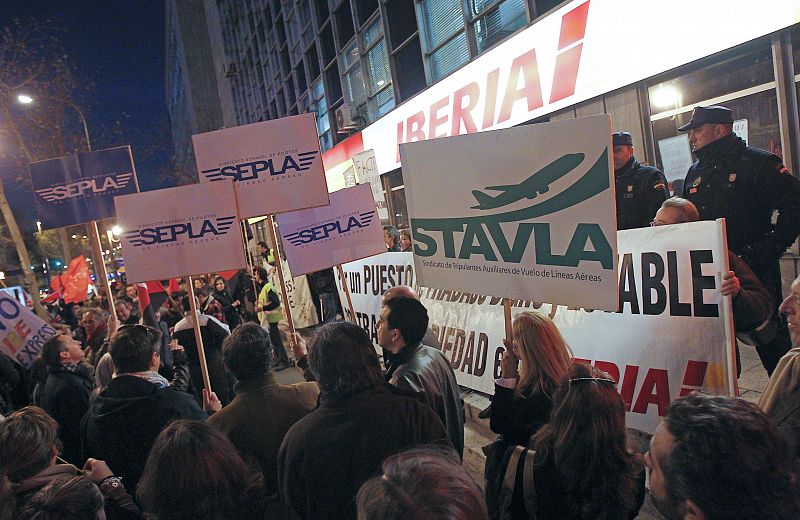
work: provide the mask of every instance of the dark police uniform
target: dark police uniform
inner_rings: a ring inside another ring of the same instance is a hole
[[[728,248],[745,261],[771,293],[775,301],[775,315],[777,320],[777,306],[782,300],[781,278],[779,260],[784,251],[795,241],[800,231],[800,181],[789,173],[779,157],[763,150],[747,147],[743,140],[731,133],[695,151],[698,161],[689,168],[683,189],[683,196],[695,204],[703,221],[726,217]],[[791,346],[785,323],[771,342],[758,346],[757,350],[766,369],[771,374],[780,358]],[[779,211],[776,224],[772,223],[773,210]]]
[[[619,170],[615,172],[617,224],[619,230],[648,227],[663,202],[669,196],[666,186],[666,180],[664,174],[656,168],[642,165],[633,157]]]

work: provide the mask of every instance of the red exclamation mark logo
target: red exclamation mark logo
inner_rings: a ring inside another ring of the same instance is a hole
[[[702,361],[689,360],[685,372],[679,396],[683,396],[693,391],[698,391],[702,389],[708,366],[708,362]]]
[[[578,70],[580,62],[583,43],[575,43],[584,39],[585,34],[590,2],[587,1],[564,15],[562,20],[551,93],[550,103],[566,98],[574,94]]]

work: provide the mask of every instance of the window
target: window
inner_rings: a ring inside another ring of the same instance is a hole
[[[386,113],[394,107],[394,96],[391,86],[391,76],[385,39],[382,32],[381,20],[377,19],[363,32],[363,41],[366,52],[366,83],[370,97],[368,105],[369,119],[373,121]]]
[[[525,0],[508,0],[498,3],[493,0],[470,0],[471,17],[478,17],[474,23],[474,27],[478,53],[480,53],[524,26],[527,22]]]
[[[317,129],[320,141],[322,152],[332,148],[333,144],[333,140],[328,113],[328,106],[326,101],[323,82],[321,78],[312,85],[311,89],[312,103],[315,105],[317,117]]]
[[[354,40],[345,50],[341,55],[343,72],[342,80],[346,102],[357,104],[364,101],[365,95],[364,79],[359,60],[359,54],[357,42]]]
[[[431,83],[439,80],[468,61],[470,57],[465,30],[465,24],[461,0],[426,0],[421,4],[426,50],[430,63]]]

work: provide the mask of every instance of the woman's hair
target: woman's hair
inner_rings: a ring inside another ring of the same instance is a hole
[[[249,518],[258,516],[260,509],[258,502],[264,494],[262,475],[247,465],[229,439],[210,425],[198,421],[180,420],[172,423],[163,430],[155,440],[148,457],[137,490],[137,497],[146,512],[161,520],[176,520],[201,518],[215,520]]]
[[[19,520],[87,520],[96,519],[104,506],[104,500],[101,492],[93,482],[84,476],[70,476],[64,475],[54,479],[28,499],[27,503],[21,508],[18,516]]]
[[[455,452],[450,448],[432,447],[413,449],[393,455],[384,460],[382,467],[383,475],[373,478],[362,485],[356,500],[358,520],[402,520],[423,518],[429,520],[488,520],[487,509],[481,489],[461,465]]]
[[[216,289],[216,284],[221,281],[226,288],[227,286],[225,279],[221,276],[216,276],[214,279],[214,286]]]
[[[626,519],[635,502],[637,479],[641,466],[626,446],[625,404],[616,389],[616,383],[604,372],[585,364],[573,364],[562,378],[554,396],[550,421],[535,434],[532,440],[532,448],[543,454],[539,461],[552,457],[570,501],[572,512],[582,518]]]
[[[37,474],[49,466],[53,455],[53,447],[60,450],[60,442],[57,435],[58,423],[42,409],[34,406],[27,406],[13,413],[0,422],[0,520],[5,520],[10,518],[15,506],[14,492],[12,485],[19,483]]]
[[[559,380],[568,369],[572,361],[572,352],[553,321],[547,316],[539,312],[530,311],[519,314],[513,321],[513,339],[519,348],[517,354],[521,360],[520,377],[516,389],[517,396],[529,396],[534,393],[541,392],[551,397]]]

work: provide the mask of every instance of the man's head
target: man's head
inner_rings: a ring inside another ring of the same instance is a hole
[[[256,379],[270,371],[270,364],[272,360],[272,350],[270,337],[267,331],[255,323],[245,323],[234,329],[232,333],[223,342],[223,350],[224,364],[239,382]]]
[[[416,299],[402,296],[398,296],[387,300],[382,308],[377,327],[378,343],[384,348],[394,353],[398,352],[407,345],[413,345],[419,342],[424,338],[428,325],[428,317],[426,308]]]
[[[154,328],[138,325],[122,325],[110,340],[109,351],[117,373],[126,373],[141,372],[151,370],[157,370],[160,364],[158,349],[161,338],[161,332]]]
[[[383,295],[381,305],[385,305],[387,301],[393,298],[398,297],[406,297],[415,299],[419,301],[419,296],[411,287],[404,285],[400,285],[388,289]]]
[[[787,318],[791,341],[793,346],[800,346],[800,276],[793,281],[790,293],[780,305],[779,310]]]
[[[125,296],[131,300],[136,300],[138,297],[138,291],[135,285],[127,285],[125,289]]]
[[[61,442],[58,437],[58,423],[41,408],[34,406],[27,406],[12,413],[0,422],[0,470],[12,483],[18,483],[33,476],[54,463],[61,446]],[[0,476],[1,482],[4,476]]]
[[[764,519],[797,518],[800,513],[800,500],[786,443],[772,422],[753,404],[741,399],[692,393],[673,402],[653,437],[646,461],[650,474],[650,488],[654,504],[669,519],[702,519],[757,518]]]
[[[195,293],[198,300],[201,305],[205,303],[208,299],[210,292],[211,291],[205,286],[195,290]]]
[[[103,318],[102,314],[98,309],[92,308],[87,308],[82,312],[81,321],[82,326],[89,337],[93,336],[98,329],[102,328],[103,324]]]
[[[324,394],[341,397],[353,394],[375,385],[380,384],[383,380],[379,360],[370,338],[362,328],[349,322],[333,322],[320,327],[309,344],[308,353],[309,366]]]
[[[617,132],[612,134],[613,156],[613,163],[615,171],[619,170],[628,163],[634,154],[633,142],[631,134],[627,132]]]
[[[395,226],[389,225],[384,225],[383,227],[385,243],[389,249],[393,249],[398,244],[400,237],[399,232]]]
[[[129,301],[122,299],[115,301],[115,309],[117,317],[120,322],[124,322],[129,319],[132,311],[132,305]]]
[[[269,250],[269,248],[266,242],[262,241],[261,241],[257,243],[257,246],[260,254],[266,254]]]
[[[664,201],[655,216],[652,225],[658,226],[700,221],[699,213],[695,205],[689,200],[678,197],[673,197]]]
[[[258,267],[254,269],[254,273],[256,277],[257,282],[262,283],[262,282],[266,282],[268,279],[268,275],[267,270],[261,267]]]
[[[710,106],[706,107],[696,107],[693,112],[689,123],[680,127],[679,131],[689,131],[689,141],[693,150],[698,150],[715,141],[731,133],[733,124],[733,113],[725,107],[719,106]]]
[[[69,335],[64,334],[60,334],[50,339],[43,344],[41,354],[43,359],[48,366],[54,368],[66,364],[78,363],[84,360],[84,353],[79,342]]]

